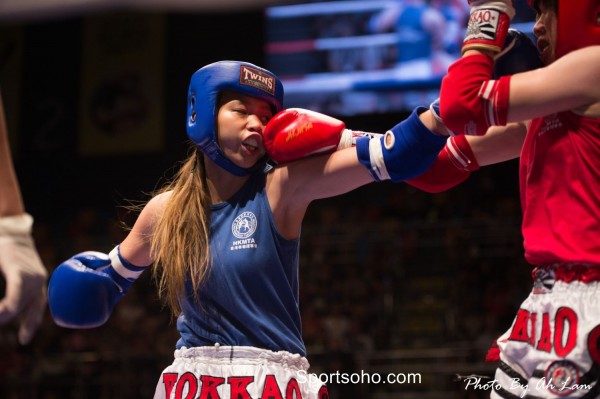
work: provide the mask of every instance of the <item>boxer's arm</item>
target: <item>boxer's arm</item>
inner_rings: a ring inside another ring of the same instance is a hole
[[[268,156],[277,163],[286,163],[310,156],[321,154],[329,154],[342,149],[356,146],[358,140],[362,138],[375,139],[381,139],[384,135],[380,133],[369,132],[347,129],[344,122],[330,116],[310,110],[299,108],[289,108],[278,113],[266,124],[263,134],[264,145]],[[454,134],[445,127],[439,115],[439,103],[437,99],[427,110],[418,116],[425,128],[436,135],[445,136]]]
[[[60,264],[51,275],[48,290],[48,302],[52,317],[57,325],[69,328],[93,328],[104,324],[110,317],[115,306],[145,269],[153,262],[150,253],[150,238],[158,217],[163,210],[171,192],[167,192],[152,198],[145,206],[125,240],[108,254],[91,251],[80,253]]]
[[[432,165],[441,149],[445,145],[447,136],[438,134],[433,132],[426,122],[434,120],[431,116],[431,111],[423,107],[417,107],[408,118],[388,130],[384,136],[378,139],[363,138],[357,141],[356,149],[359,161],[368,169],[375,181],[391,180],[393,182],[400,182],[414,177],[422,173]]]
[[[527,124],[522,121],[517,123],[510,123],[505,126],[498,126],[489,128],[487,133],[483,136],[468,136],[466,137],[473,152],[480,166],[482,167],[515,159],[519,157],[524,140],[527,133]]]
[[[48,303],[52,317],[56,324],[62,327],[73,328],[93,328],[104,324],[109,318],[115,305],[126,293],[145,268],[135,266],[121,256],[118,245],[108,254],[92,251],[82,252],[63,262],[55,269],[50,278],[48,290]]]
[[[292,162],[278,165],[268,174],[266,191],[276,224],[281,234],[287,238],[295,238],[299,233],[302,219],[308,206],[312,200],[340,195],[374,181],[374,177],[364,163],[360,161],[357,152],[360,146],[363,145],[363,161],[371,162],[370,142],[378,142],[380,147],[385,147],[381,138],[360,138],[356,146],[336,151],[331,154],[306,157]],[[389,149],[374,151],[372,160],[380,165],[388,163],[388,170],[395,179],[409,178],[419,175],[431,166],[445,143],[446,137],[438,136],[431,132],[434,123],[430,111],[425,112],[414,112],[409,118],[391,129],[394,133],[389,134],[396,137]]]
[[[597,66],[600,62],[600,46],[590,46],[566,54],[545,67],[532,68],[528,65],[520,70],[514,66],[519,65],[524,59],[528,64],[530,55],[536,55],[535,45],[528,44],[526,40],[517,39],[517,51],[510,50],[506,55],[503,51],[498,54],[486,51],[482,48],[466,49],[464,57],[451,67],[442,84],[442,116],[449,127],[454,130],[470,129],[470,134],[483,134],[489,125],[529,120],[533,118],[570,110],[582,115],[594,117],[600,116],[600,86],[590,82],[599,82],[600,70]],[[499,66],[514,70],[508,72],[511,77],[489,79],[486,75],[490,70],[490,61],[483,61],[483,54],[496,59],[495,68]],[[519,51],[520,44],[525,44],[524,50],[531,46],[530,51]],[[498,55],[504,57],[504,61],[497,59]],[[505,47],[511,44],[507,39]],[[473,56],[477,58],[466,61]]]
[[[19,215],[24,213],[24,207],[20,190],[16,174],[13,166],[8,137],[8,132],[4,113],[4,109],[1,96],[0,97],[0,217],[7,216],[12,216]]]
[[[503,77],[497,80],[486,80],[485,76],[491,71],[491,60],[482,55],[465,57],[449,68],[449,72],[442,82],[441,101],[441,114],[444,121],[451,129],[466,129],[476,126],[473,131],[464,131],[468,134],[483,134],[489,125],[530,120],[536,117],[564,111],[573,110],[581,114],[596,117],[600,117],[600,85],[589,83],[600,81],[600,46],[591,46],[568,53],[547,66]],[[478,81],[483,81],[480,87]]]
[[[439,136],[430,131],[434,119],[426,108],[421,108],[414,111],[409,118],[395,126],[384,136],[371,139],[367,137],[360,138],[357,142],[357,146],[336,151],[325,156],[313,156],[300,159],[293,162],[280,165],[276,168],[268,183],[278,188],[277,193],[270,195],[271,206],[276,207],[281,197],[287,197],[287,202],[306,205],[315,199],[340,195],[368,183],[389,179],[398,182],[421,174],[432,165],[441,149],[445,144],[447,136]]]
[[[0,298],[0,326],[17,319],[19,324],[18,337],[19,342],[24,345],[29,343],[42,321],[46,306],[46,290],[47,272],[36,249],[32,235],[33,217],[26,213],[13,163],[9,146],[8,133],[2,100],[0,95],[0,272],[4,278],[6,285],[4,296]]]
[[[510,92],[510,81],[513,74],[530,70],[535,70],[542,67],[537,47],[525,34],[512,29],[508,31],[504,47],[494,58],[476,51],[468,50],[468,54],[450,66],[448,73],[443,79],[440,93],[441,101],[440,113],[446,125],[452,130],[471,135],[478,135],[485,134],[489,126],[504,125],[509,121],[508,116]]]
[[[450,137],[444,147],[439,153],[435,162],[426,172],[412,179],[405,181],[410,185],[430,193],[438,193],[449,189],[463,182],[470,176],[471,172],[479,169],[479,164],[470,146],[466,136],[463,135]]]
[[[355,146],[358,138],[363,137],[372,138],[382,136],[381,134],[351,130],[347,129],[343,121],[321,113],[306,109],[298,108],[290,108],[277,113],[266,125],[263,134],[264,146],[269,157],[277,163],[284,163],[319,154],[328,154],[341,149]]]
[[[468,136],[462,135],[449,138],[447,144],[440,152],[432,167],[421,175],[407,181],[407,183],[426,192],[437,193],[447,190],[463,182],[470,176],[471,172],[478,170],[480,166],[495,164],[514,159],[518,157],[526,134],[527,128],[524,123],[515,123],[502,127],[492,127],[484,136]]]
[[[130,262],[137,265],[149,265],[155,262],[151,252],[151,238],[154,232],[155,227],[164,211],[172,195],[172,191],[168,191],[159,194],[150,199],[138,216],[130,232],[120,245],[121,254]]]
[[[579,114],[594,117],[600,117],[600,84],[590,82],[600,82],[600,46],[590,46],[568,53],[546,67],[518,74],[512,76],[510,86],[510,102],[507,121],[520,121],[564,111],[573,110]]]

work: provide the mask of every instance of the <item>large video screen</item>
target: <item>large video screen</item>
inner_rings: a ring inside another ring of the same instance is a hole
[[[266,8],[266,39],[265,50],[267,66],[283,80],[286,96],[286,107],[302,107],[332,115],[347,116],[371,113],[406,112],[419,105],[426,105],[438,97],[441,80],[450,64],[460,56],[460,49],[469,13],[467,0],[419,0],[365,1],[352,0],[287,3]],[[526,7],[518,7],[518,15],[525,24],[515,21],[520,30],[531,32],[533,16],[523,0],[519,0]]]

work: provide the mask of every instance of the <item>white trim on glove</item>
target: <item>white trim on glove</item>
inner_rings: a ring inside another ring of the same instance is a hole
[[[131,280],[135,280],[142,274],[143,270],[138,271],[132,270],[126,267],[122,262],[119,253],[119,246],[117,245],[108,255],[111,261],[111,264],[113,268],[118,274],[124,278]]]

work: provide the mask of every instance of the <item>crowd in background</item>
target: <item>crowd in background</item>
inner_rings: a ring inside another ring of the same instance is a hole
[[[303,333],[312,365],[318,371],[352,370],[357,355],[402,349],[469,347],[473,352],[473,362],[482,362],[489,345],[509,325],[515,308],[529,287],[523,287],[523,273],[530,273],[523,263],[520,230],[520,207],[515,193],[516,177],[509,167],[498,171],[480,171],[462,185],[444,193],[434,195],[421,192],[407,185],[378,184],[365,187],[345,196],[313,203],[303,230],[301,250],[300,286]],[[158,300],[150,274],[146,272],[117,306],[110,321],[99,329],[71,330],[56,327],[48,316],[31,345],[22,348],[16,341],[14,331],[5,328],[1,333],[0,397],[8,399],[23,398],[150,398],[160,372],[170,363],[177,338],[174,319]],[[34,234],[41,257],[50,271],[72,254],[86,250],[108,251],[124,238],[124,222],[130,224],[134,216],[124,208],[83,207],[79,209],[66,209],[56,218],[38,218]]]

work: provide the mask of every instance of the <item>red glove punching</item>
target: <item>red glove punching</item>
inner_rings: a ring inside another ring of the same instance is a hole
[[[318,154],[331,153],[337,150],[355,145],[356,138],[367,136],[373,138],[379,134],[349,130],[345,128],[345,123],[335,118],[317,112],[299,108],[292,108],[281,111],[269,121],[264,130],[263,135],[264,145],[267,153],[272,160],[278,163],[283,163]]]

